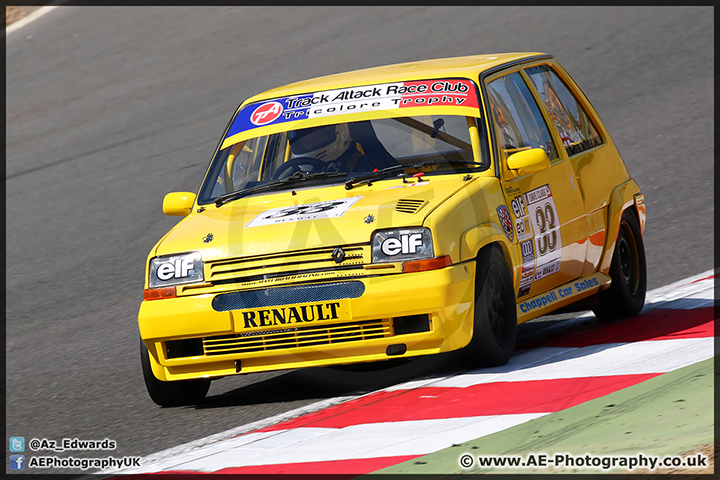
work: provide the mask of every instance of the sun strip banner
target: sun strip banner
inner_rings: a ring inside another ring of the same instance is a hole
[[[465,79],[436,79],[427,80],[380,84],[323,91],[296,96],[285,97],[251,104],[241,108],[228,132],[226,138],[254,128],[297,120],[302,120],[321,117],[378,110],[388,110],[411,107],[432,106],[461,106],[475,108],[479,106],[476,86],[472,81]]]

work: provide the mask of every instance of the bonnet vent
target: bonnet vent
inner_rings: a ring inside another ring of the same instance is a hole
[[[420,210],[428,202],[424,200],[412,199],[400,199],[397,203],[395,209],[397,212],[409,214],[413,214]]]

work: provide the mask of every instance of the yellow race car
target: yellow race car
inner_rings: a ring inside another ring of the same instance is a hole
[[[229,375],[315,366],[334,366],[426,355],[462,349],[476,366],[505,364],[514,351],[517,324],[560,309],[592,308],[598,317],[617,318],[637,314],[645,303],[646,275],[643,235],[646,214],[643,193],[629,174],[611,138],[585,95],[552,56],[540,53],[512,53],[431,60],[380,67],[307,80],[258,94],[241,104],[225,130],[197,194],[179,191],[165,196],[163,212],[185,217],[154,246],[147,259],[144,297],[139,314],[142,367],[150,397],[162,407],[202,402],[212,379]]]

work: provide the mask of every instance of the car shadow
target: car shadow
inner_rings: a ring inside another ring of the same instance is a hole
[[[516,353],[505,366],[480,369],[468,369],[460,352],[451,352],[409,359],[395,359],[377,364],[335,368],[317,367],[289,371],[236,388],[220,394],[207,397],[204,402],[194,408],[204,409],[298,402],[319,401],[335,397],[361,395],[411,381],[431,381],[463,373],[484,373],[501,374],[563,361],[565,357],[538,358],[537,362],[520,361],[520,355],[541,347],[571,347],[596,345],[585,354],[593,354],[621,343],[636,342],[660,338],[671,338],[700,327],[713,319],[713,309],[706,300],[683,299],[676,301],[654,303],[634,317],[611,321],[598,320],[591,312],[541,317],[519,326]],[[579,349],[574,356],[582,357],[584,349]],[[676,308],[681,300],[683,309]]]
[[[606,321],[597,318],[589,312],[574,319],[559,320],[554,328],[545,328],[543,332],[535,338],[526,334],[522,346],[518,343],[518,349],[528,349],[543,346],[584,346],[592,344],[602,344],[637,342],[663,338],[671,338],[683,335],[693,334],[694,330],[706,324],[714,318],[713,300],[683,298],[678,300],[658,302],[649,305],[639,314],[629,318]],[[527,326],[532,328],[530,321]]]
[[[503,374],[567,361],[569,357],[575,359],[590,355],[594,355],[622,344],[665,339],[712,336],[712,324],[715,316],[712,301],[686,298],[674,301],[652,303],[637,316],[609,321],[600,320],[589,312],[574,318],[545,319],[541,317],[536,323],[544,323],[539,327],[529,322],[518,327],[518,340],[522,337],[524,341],[519,341],[514,355],[507,364],[500,367],[473,370],[466,372],[473,374]],[[534,356],[533,352],[541,348],[549,348],[572,349],[567,355],[548,356],[545,352]]]
[[[457,351],[409,359],[395,359],[377,364],[369,364],[364,367],[355,366],[343,367],[313,367],[305,369],[292,370],[274,377],[234,389],[221,394],[207,397],[204,402],[196,407],[200,409],[293,402],[312,400],[322,400],[335,397],[360,395],[413,380],[439,378],[461,371],[462,355]]]

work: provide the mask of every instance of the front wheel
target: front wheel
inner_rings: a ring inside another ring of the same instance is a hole
[[[209,389],[211,381],[210,379],[203,379],[183,380],[167,382],[157,379],[153,373],[150,361],[149,352],[145,344],[141,340],[140,345],[141,361],[144,379],[147,390],[152,400],[158,405],[165,407],[173,407],[191,405],[195,405],[201,402],[205,397]]]
[[[592,310],[598,318],[608,320],[628,317],[638,314],[642,309],[645,299],[647,286],[645,253],[643,241],[638,221],[631,210],[627,210],[623,213],[610,268],[611,287],[598,295],[598,305]]]
[[[512,279],[509,269],[500,248],[494,245],[482,250],[478,257],[476,278],[474,324],[472,341],[466,348],[466,354],[472,366],[483,367],[499,366],[506,363],[512,355],[515,347],[517,324],[517,314]]]

